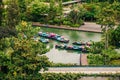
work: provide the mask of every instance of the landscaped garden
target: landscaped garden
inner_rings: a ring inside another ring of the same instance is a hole
[[[80,54],[84,54],[83,53],[87,54],[87,59],[88,65],[85,66],[120,66],[120,23],[120,3],[119,1],[115,1],[109,0],[108,1],[104,0],[98,1],[100,0],[87,0],[82,3],[67,5],[63,6],[63,2],[71,1],[73,0],[0,0],[0,79],[11,80],[21,80],[28,79],[32,80],[36,79],[41,80],[71,80],[69,79],[75,80],[80,78],[83,76],[88,75],[84,74],[71,74],[73,73],[63,74],[61,73],[60,75],[56,74],[51,74],[47,73],[41,74],[37,72],[41,70],[41,69],[48,70],[47,66],[48,67],[52,67],[56,66],[63,67],[68,66],[66,67],[75,66],[82,66],[84,65],[73,63],[75,62],[69,61],[65,63],[57,62],[59,63],[57,63],[49,59],[46,54],[51,54],[48,56],[56,54],[58,55],[54,57],[59,58],[61,57],[57,54],[66,55],[66,58],[72,54],[78,57],[69,60],[79,60]],[[87,32],[67,30],[56,29],[46,28],[50,25],[57,25],[57,27],[64,26],[64,27],[69,29],[70,28],[78,29],[83,25],[85,25],[85,22],[93,22],[98,24],[101,25],[102,32],[100,33]],[[37,22],[41,24],[47,25],[47,27],[43,27],[33,26],[32,24],[33,22]],[[110,74],[113,76],[119,76],[119,74]],[[99,75],[105,76],[109,76],[111,75],[101,74]],[[92,76],[93,75],[89,75],[87,76]],[[63,62],[65,62],[64,59],[63,60]],[[67,9],[69,10],[64,10]]]

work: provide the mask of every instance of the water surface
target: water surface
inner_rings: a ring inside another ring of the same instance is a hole
[[[64,50],[55,49],[55,44],[63,44],[60,42],[58,42],[54,40],[50,40],[50,42],[51,43],[47,44],[50,49],[50,51],[45,54],[49,59],[49,60],[54,62],[55,63],[66,63],[79,64],[80,62],[80,53],[82,53],[78,51]],[[76,41],[80,41],[81,40],[87,42],[85,41],[90,41],[90,40],[98,42],[96,41],[100,41],[101,37],[101,34],[99,33],[86,32],[78,31],[66,30],[60,29],[46,28],[41,27],[40,31],[47,32],[51,32],[61,35],[70,40],[69,45],[72,45],[72,42]]]

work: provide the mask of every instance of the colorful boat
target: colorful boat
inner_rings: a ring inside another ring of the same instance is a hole
[[[44,37],[51,39],[53,39],[61,42],[68,43],[70,41],[68,39],[64,38],[64,37],[54,33],[51,33],[39,32],[38,35]]]
[[[38,40],[41,41],[43,43],[49,43],[49,39],[41,38]]]
[[[90,42],[85,42],[79,41],[81,42],[74,42],[71,44],[77,45],[81,45],[79,46],[84,45],[91,46],[93,44]]]
[[[63,45],[55,45],[55,48],[63,49],[68,50],[75,50],[85,52],[86,51],[85,46],[77,46],[73,45],[75,46],[70,46],[66,44],[61,44]]]
[[[37,42],[39,41],[43,43],[49,43],[49,39],[37,37],[35,36],[33,37],[34,41],[38,41]]]

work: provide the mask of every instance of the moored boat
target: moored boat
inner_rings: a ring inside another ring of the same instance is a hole
[[[67,43],[69,42],[69,40],[65,38],[64,37],[54,33],[49,33],[43,32],[39,32],[38,35],[44,37],[51,39],[58,40],[56,41]]]
[[[74,45],[72,46],[64,44],[60,45],[55,45],[55,48],[63,49],[68,50],[74,50],[81,51],[84,52],[82,51],[86,52],[84,51],[88,52],[87,51],[85,48],[85,46],[78,46]]]
[[[41,41],[43,43],[49,43],[49,39],[41,38],[38,40]]]
[[[81,45],[79,46],[84,45],[91,46],[92,44],[92,43],[88,41],[89,42],[85,42],[79,41],[81,42],[74,42],[71,44],[77,45]]]

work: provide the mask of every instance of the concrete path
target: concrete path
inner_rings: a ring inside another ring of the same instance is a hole
[[[85,22],[84,25],[80,26],[79,29],[85,31],[98,32],[102,32],[101,26],[93,22]]]
[[[85,25],[83,25],[77,28],[67,26],[63,25],[58,26],[56,25],[49,25],[41,24],[38,22],[33,22],[32,25],[35,26],[39,26],[49,28],[56,28],[61,29],[72,30],[81,31],[92,32],[101,33],[102,32],[101,29],[100,25],[97,24],[92,22],[85,22]]]
[[[79,73],[92,74],[99,74],[101,73],[112,74],[110,73],[114,74],[119,73],[120,75],[120,67],[50,67],[48,71],[44,71],[47,73]],[[40,71],[40,73],[43,73],[43,71]]]
[[[81,54],[81,65],[84,65],[82,66],[87,65],[88,65],[87,56],[87,54],[83,53],[85,54]]]

